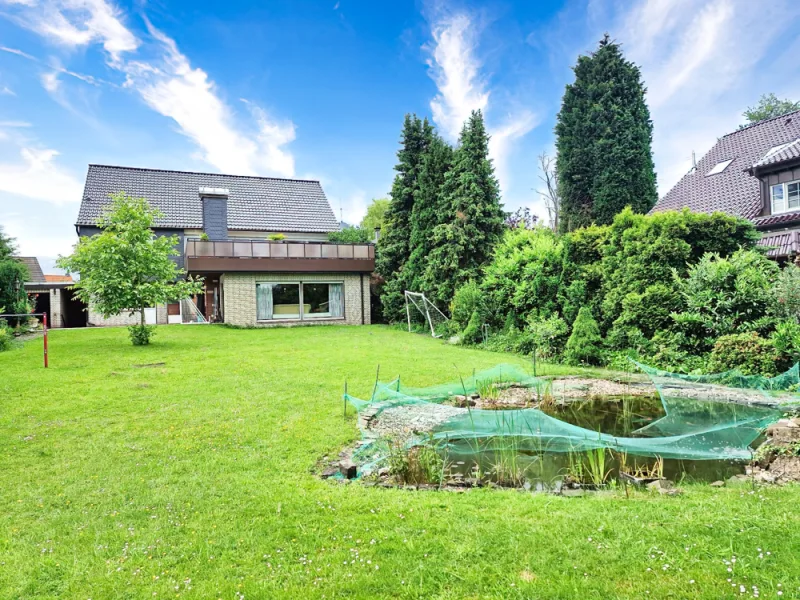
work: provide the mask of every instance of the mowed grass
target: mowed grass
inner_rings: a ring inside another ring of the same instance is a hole
[[[800,584],[800,494],[795,487],[771,488],[687,486],[681,497],[662,497],[645,493],[569,498],[507,490],[474,490],[467,493],[407,491],[321,481],[314,467],[323,456],[333,456],[359,436],[352,409],[344,419],[341,396],[345,378],[352,393],[368,398],[379,363],[383,380],[400,374],[409,385],[430,385],[455,378],[455,363],[464,373],[521,358],[449,346],[431,338],[382,327],[317,327],[271,330],[232,330],[219,327],[161,326],[151,347],[132,348],[124,328],[51,332],[51,369],[42,369],[40,339],[0,356],[0,597],[5,598],[543,598],[723,598],[760,597],[797,597]]]

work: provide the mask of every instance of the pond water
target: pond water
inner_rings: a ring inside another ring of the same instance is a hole
[[[457,480],[474,480],[478,473],[483,482],[490,481],[498,484],[519,486],[526,482],[535,487],[546,488],[557,486],[567,477],[582,473],[584,482],[590,480],[587,472],[588,456],[561,452],[549,452],[544,449],[531,447],[531,440],[519,440],[512,437],[498,437],[484,440],[451,440],[440,448],[440,455],[445,459],[451,477]],[[540,406],[541,410],[554,418],[589,430],[621,437],[644,437],[638,430],[665,416],[661,400],[655,395],[634,396],[605,396],[582,400],[558,401],[548,406]],[[734,475],[744,473],[746,463],[742,461],[664,459],[659,474],[673,481],[696,481],[709,482],[726,479]],[[618,479],[621,459],[625,460],[625,471],[644,473],[650,470],[654,476],[657,459],[629,456],[620,457],[616,452],[606,451],[603,456],[605,464],[594,471],[608,472],[608,480]]]

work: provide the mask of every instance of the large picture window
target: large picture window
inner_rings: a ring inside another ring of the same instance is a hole
[[[256,286],[257,320],[261,321],[274,320],[309,320],[325,318],[344,318],[344,291],[342,282],[310,282],[288,283],[274,283],[258,282]]]
[[[777,214],[800,209],[800,181],[772,185],[770,188],[772,214]]]

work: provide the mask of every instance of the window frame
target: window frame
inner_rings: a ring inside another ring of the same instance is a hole
[[[800,189],[798,191],[798,204],[793,207],[789,207],[789,186],[794,184],[800,187],[800,179],[769,185],[770,214],[774,215],[800,211]],[[775,200],[775,188],[781,188],[781,202],[784,207],[776,211]]]
[[[305,280],[289,281],[285,280],[273,281],[263,281],[256,280],[255,284],[256,302],[256,323],[263,323],[290,322],[313,322],[342,321],[346,320],[347,308],[344,280],[326,280],[315,281],[317,280]],[[259,319],[258,315],[257,302],[258,286],[262,284],[277,285],[299,285],[299,302],[300,314],[298,318],[291,317],[286,319],[282,317],[269,319]],[[304,292],[303,288],[305,284],[328,284],[326,285],[338,284],[342,284],[342,317],[327,316],[323,317],[307,317],[305,313],[304,298]]]

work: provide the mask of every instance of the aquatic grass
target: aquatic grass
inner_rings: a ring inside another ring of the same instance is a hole
[[[607,455],[606,448],[600,448],[592,449],[585,451],[586,463],[586,473],[591,484],[598,487],[605,484],[613,469],[606,469],[606,461]]]

